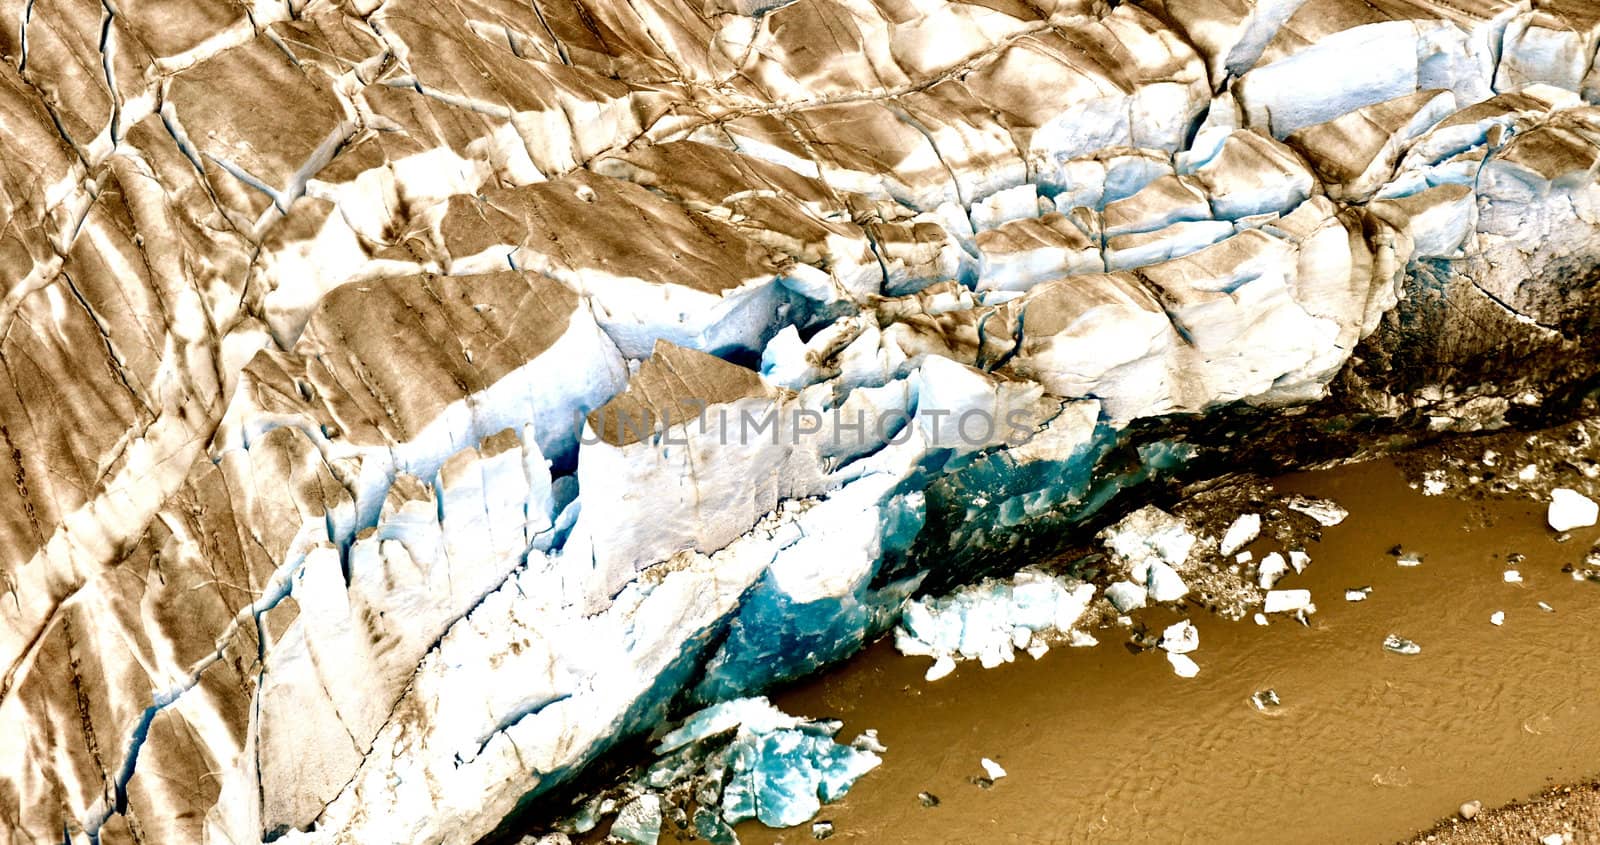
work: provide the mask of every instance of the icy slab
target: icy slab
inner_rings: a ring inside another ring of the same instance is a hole
[[[1600,504],[1578,492],[1569,488],[1556,488],[1552,492],[1547,514],[1547,521],[1551,528],[1557,532],[1592,526],[1600,520]]]
[[[1144,586],[1128,581],[1119,581],[1113,583],[1106,588],[1105,595],[1119,613],[1125,613],[1145,607],[1148,599],[1148,592]]]
[[[656,845],[660,836],[662,821],[660,797],[652,794],[645,794],[635,799],[622,807],[610,830],[610,835],[629,845]]]
[[[1242,514],[1229,526],[1220,542],[1218,550],[1219,554],[1225,557],[1234,554],[1253,541],[1259,536],[1261,528],[1261,516],[1257,514]]]
[[[1134,581],[1146,581],[1148,565],[1153,561],[1161,562],[1174,569],[1186,569],[1190,553],[1198,538],[1191,532],[1183,519],[1151,505],[1135,511],[1100,533],[1100,538],[1114,558],[1125,567]]]
[[[842,797],[856,780],[881,763],[882,745],[870,731],[847,745],[834,740],[841,723],[806,719],[782,712],[763,697],[729,700],[696,712],[663,737],[655,748],[657,759],[617,787],[624,798],[614,801],[603,793],[590,801],[602,815],[608,803],[621,803],[610,835],[632,845],[652,845],[658,841],[668,802],[678,802],[688,792],[699,806],[692,820],[697,836],[711,842],[737,842],[731,826],[752,818],[772,827],[791,827],[811,821],[822,805]],[[581,830],[593,824],[586,819],[573,825]]]
[[[1184,654],[1173,653],[1169,652],[1166,657],[1173,670],[1179,677],[1187,679],[1197,676],[1200,670],[1198,665],[1195,661]]]
[[[1147,564],[1147,579],[1146,587],[1149,598],[1156,603],[1176,602],[1189,593],[1188,586],[1173,568],[1161,561],[1152,561]]]
[[[1384,650],[1401,655],[1415,655],[1421,653],[1421,646],[1407,638],[1391,633],[1382,641]]]
[[[837,722],[830,727],[814,723],[803,727],[737,737],[730,748],[727,783],[722,796],[722,816],[730,825],[753,818],[770,827],[789,827],[805,823],[814,817],[823,804],[841,798],[857,779],[881,763],[879,755],[834,742]]]
[[[1168,627],[1164,630],[1158,645],[1161,649],[1172,654],[1187,654],[1196,650],[1199,646],[1199,632],[1190,620],[1183,620]]]
[[[1292,590],[1271,590],[1266,595],[1263,607],[1263,611],[1267,613],[1292,613],[1304,611],[1309,612],[1314,611],[1315,607],[1312,603],[1310,591],[1305,589],[1296,589]]]
[[[1274,552],[1265,556],[1260,563],[1258,571],[1258,582],[1261,587],[1270,590],[1289,570],[1289,566],[1282,554]]]
[[[989,579],[943,596],[922,597],[908,601],[895,634],[895,645],[902,654],[932,656],[936,662],[928,674],[929,681],[948,673],[958,660],[979,660],[986,669],[1015,659],[1016,650],[1027,650],[1035,644],[1070,640],[1071,632],[1095,594],[1094,586],[1063,576],[1052,575],[1028,568],[1009,580]]]
[[[990,780],[998,780],[1007,776],[1007,772],[1002,766],[991,759],[987,758],[981,758],[980,763]]]
[[[1349,512],[1332,500],[1296,495],[1289,498],[1284,505],[1289,509],[1307,515],[1324,527],[1332,527],[1340,524],[1349,516]]]

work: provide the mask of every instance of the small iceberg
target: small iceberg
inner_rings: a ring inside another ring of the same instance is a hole
[[[1384,650],[1401,655],[1415,655],[1421,653],[1421,647],[1417,643],[1396,634],[1390,633],[1383,642]]]
[[[1073,645],[1094,643],[1092,638],[1074,637],[1072,628],[1084,614],[1095,593],[1095,586],[1063,576],[1054,576],[1035,569],[1024,569],[1008,580],[991,578],[945,595],[909,600],[895,633],[895,647],[903,654],[936,658],[926,677],[930,682],[953,671],[957,661],[978,660],[986,669],[1014,660],[1017,650],[1041,657],[1052,641]]]

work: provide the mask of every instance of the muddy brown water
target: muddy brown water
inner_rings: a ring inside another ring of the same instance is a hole
[[[835,824],[834,841],[885,843],[1251,842],[1260,843],[1391,842],[1428,827],[1470,798],[1491,806],[1532,794],[1552,780],[1574,779],[1600,770],[1600,584],[1574,581],[1560,567],[1582,561],[1600,529],[1581,530],[1561,544],[1544,525],[1544,506],[1531,500],[1468,501],[1420,495],[1385,461],[1283,477],[1277,489],[1334,498],[1352,511],[1350,518],[1309,546],[1313,565],[1279,587],[1311,589],[1319,610],[1309,628],[1281,618],[1267,627],[1227,621],[1197,609],[1188,615],[1200,629],[1199,677],[1177,678],[1159,652],[1131,654],[1124,629],[1103,630],[1100,647],[1065,649],[988,671],[971,662],[936,683],[921,679],[930,659],[902,657],[881,641],[850,662],[773,696],[787,712],[844,719],[843,739],[875,727],[889,749],[882,765],[819,816]],[[773,832],[752,821],[737,830],[746,844],[813,841],[809,826]],[[982,757],[994,758],[1010,773],[988,790],[974,784]],[[1399,657],[1380,648],[1390,631],[1419,642],[1422,654]],[[1275,689],[1284,704],[1274,712],[1257,712],[1247,699],[1264,687]],[[1387,551],[1397,542],[1425,556],[1421,567],[1401,568]],[[1511,552],[1524,553],[1522,585],[1502,580]],[[1367,602],[1345,602],[1345,587],[1372,586]],[[1143,617],[1153,628],[1183,616],[1163,609]],[[938,807],[923,807],[917,795],[925,790],[939,797]],[[1502,628],[1489,623],[1495,611],[1506,613]]]

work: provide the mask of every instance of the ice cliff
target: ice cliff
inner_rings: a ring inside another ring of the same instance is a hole
[[[1600,269],[1600,13],[1586,0],[1026,0],[990,2],[547,0],[9,1],[0,15],[0,383],[0,767],[0,843],[472,843],[510,830],[614,747],[698,706],[739,699],[839,659],[892,626],[915,591],[1015,571],[1071,531],[1108,519],[1129,490],[1192,466],[1355,433],[1473,429],[1556,412],[1595,383]]]

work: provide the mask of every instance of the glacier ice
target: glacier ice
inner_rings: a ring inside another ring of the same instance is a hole
[[[207,843],[472,842],[563,788],[618,746],[695,707],[744,697],[837,660],[899,623],[906,597],[972,583],[1005,561],[1036,560],[1148,500],[1139,491],[1172,474],[1213,473],[1280,440],[1401,431],[1480,400],[1553,415],[1594,370],[1592,270],[1600,240],[1600,86],[1593,15],[1572,5],[1297,2],[1006,5],[720,2],[707,5],[573,0],[535,13],[423,0],[344,4],[122,4],[85,15],[9,15],[0,26],[17,60],[0,65],[6,208],[1,399],[0,648],[0,735],[0,816],[22,841]],[[1004,580],[1004,608],[966,607],[953,644],[945,620],[926,632],[941,670],[1083,640],[1070,626],[1084,586]],[[1150,509],[1109,535],[1116,607],[1181,598],[1194,580],[1193,532]],[[1288,504],[1326,526],[1345,518],[1336,504]]]
[[[1014,660],[1016,650],[1028,650],[1033,643],[1070,642],[1070,634],[1096,593],[1095,586],[1062,576],[1026,568],[1008,580],[989,579],[946,595],[921,597],[907,602],[895,634],[895,647],[903,654],[935,657],[937,672],[930,670],[928,680],[935,680],[952,669],[956,660],[978,660],[986,669]]]

